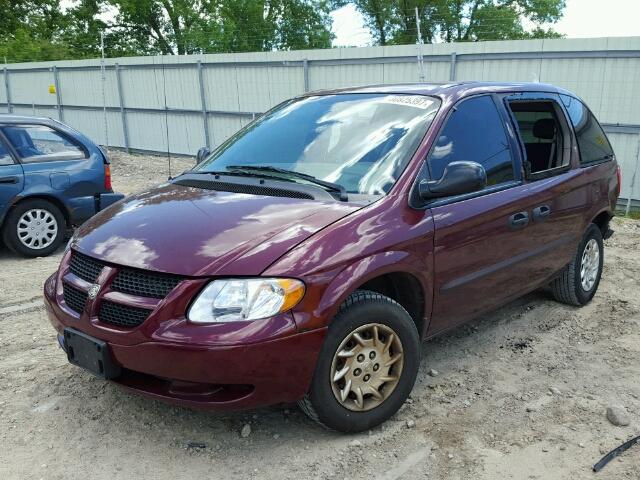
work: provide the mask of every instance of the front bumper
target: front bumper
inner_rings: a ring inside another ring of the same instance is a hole
[[[65,327],[71,327],[107,342],[115,362],[123,368],[123,374],[112,381],[128,389],[159,399],[186,406],[216,410],[253,408],[280,403],[296,402],[307,392],[314,372],[318,354],[325,336],[326,328],[301,333],[295,332],[282,337],[257,342],[254,335],[251,343],[230,345],[199,345],[167,340],[156,340],[161,337],[152,333],[146,340],[132,344],[120,343],[105,329],[103,335],[93,323],[81,318],[73,318],[56,301],[55,275],[45,283],[45,306],[49,319],[58,332],[60,345],[64,348],[64,340],[59,337]]]

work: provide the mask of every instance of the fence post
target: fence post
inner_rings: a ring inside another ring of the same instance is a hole
[[[628,195],[627,203],[625,211],[625,216],[629,216],[631,208],[632,199],[634,192],[635,185],[637,173],[640,167],[640,133],[638,136],[638,141],[636,155],[636,159],[634,171],[632,175],[629,194]]]
[[[202,61],[198,59],[197,64],[197,71],[199,84],[200,94],[203,125],[205,140],[205,144],[207,148],[211,148],[210,134],[209,130],[208,117],[207,111],[206,98],[204,86],[203,69]]]
[[[52,69],[54,79],[54,83],[56,94],[56,101],[58,113],[58,117],[61,122],[64,122],[64,117],[61,100],[60,88],[58,70],[55,64]]]
[[[456,51],[455,53],[454,51],[452,54],[451,52],[450,65],[450,76],[449,80],[451,81],[455,81],[456,79],[457,56],[457,55]]]
[[[309,63],[308,59],[305,58],[303,61],[303,73],[304,91],[305,93],[309,91]]]
[[[121,80],[121,70],[119,64],[115,62],[115,69],[117,89],[118,94],[121,117],[122,128],[125,147],[125,151],[129,154],[129,141],[128,130],[124,100],[122,85]]]
[[[8,113],[12,113],[13,109],[11,103],[10,85],[9,82],[9,71],[5,66],[4,70],[5,90],[6,94],[7,110]]]

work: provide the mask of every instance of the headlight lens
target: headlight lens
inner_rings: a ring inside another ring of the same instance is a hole
[[[277,278],[252,278],[250,279],[236,279],[216,280],[208,284],[206,288],[200,293],[190,308],[187,317],[192,323],[204,323],[246,321],[268,318],[291,309],[302,299],[305,289],[304,285],[300,280]]]

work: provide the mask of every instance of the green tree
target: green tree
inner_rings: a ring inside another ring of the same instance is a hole
[[[444,41],[448,42],[461,41],[496,40],[555,37],[561,37],[558,33],[550,29],[543,28],[542,24],[555,23],[560,19],[565,6],[565,0],[350,0],[364,16],[376,42],[382,45],[415,43],[417,36],[417,28],[414,9],[418,8],[421,24],[422,36],[426,42]],[[525,20],[535,28],[528,32],[524,27]]]
[[[45,60],[64,57],[69,55],[67,47],[60,39],[60,32],[64,27],[65,17],[59,7],[59,0],[0,0],[0,61],[6,59],[13,62],[22,61]]]
[[[166,54],[181,54],[209,52],[261,51],[275,49],[308,48],[327,48],[331,46],[331,34],[330,5],[323,0],[112,0],[105,0],[118,11],[113,27],[114,31],[139,39],[138,50],[145,53],[160,52]]]

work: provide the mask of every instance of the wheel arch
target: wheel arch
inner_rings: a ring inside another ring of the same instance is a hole
[[[362,259],[346,268],[336,276],[326,289],[319,305],[327,306],[326,314],[331,324],[341,304],[354,292],[361,289],[373,291],[391,298],[400,304],[410,314],[416,325],[418,332],[422,338],[427,329],[432,295],[425,273],[414,266],[422,264],[406,252],[393,251],[376,254]]]
[[[600,230],[602,234],[603,238],[604,238],[609,228],[609,222],[614,217],[613,213],[608,210],[602,210],[598,214],[594,216],[590,223],[596,224]]]
[[[60,210],[65,220],[65,227],[69,228],[71,224],[70,221],[70,214],[64,203],[58,198],[52,195],[48,195],[43,193],[35,193],[22,196],[18,196],[11,205],[5,212],[3,217],[0,220],[0,224],[4,224],[4,221],[12,210],[22,203],[29,200],[41,200],[50,202]]]

